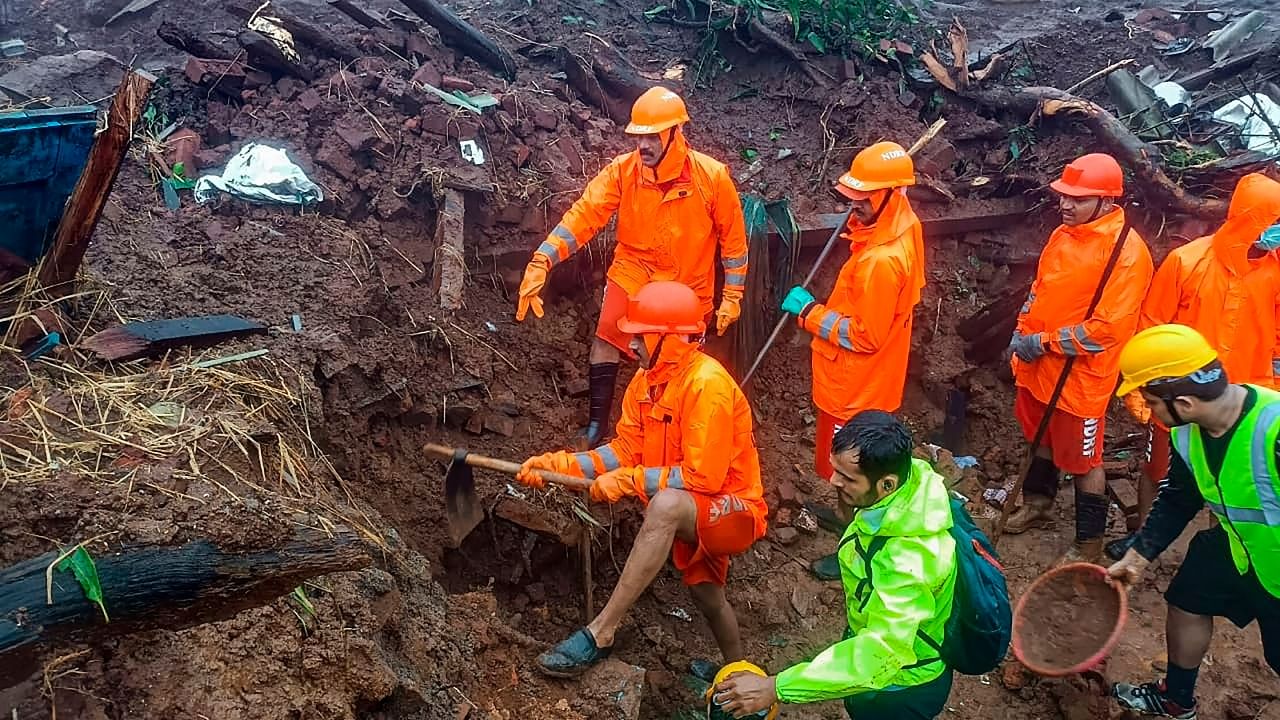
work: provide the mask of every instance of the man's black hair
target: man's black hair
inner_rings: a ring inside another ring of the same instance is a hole
[[[892,414],[877,410],[866,410],[854,415],[835,435],[832,442],[832,450],[835,455],[857,448],[859,452],[859,467],[873,484],[890,473],[896,475],[904,483],[910,475],[913,447],[913,441],[910,431]]]

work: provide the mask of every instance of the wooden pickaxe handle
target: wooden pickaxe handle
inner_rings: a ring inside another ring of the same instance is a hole
[[[471,453],[467,453],[465,460],[466,464],[472,467],[486,469],[514,476],[520,471],[521,464]],[[592,484],[591,480],[538,468],[537,473],[548,482],[578,490],[588,491]],[[436,444],[429,443],[424,446],[424,451],[443,460],[452,460],[456,449]]]

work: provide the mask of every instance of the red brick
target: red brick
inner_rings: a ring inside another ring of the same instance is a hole
[[[464,92],[469,92],[475,89],[475,84],[468,80],[454,76],[444,75],[441,79],[440,87],[445,90],[449,91],[460,90]]]
[[[440,87],[442,80],[442,74],[430,63],[424,61],[412,77],[412,82],[418,84],[428,84],[436,87]]]

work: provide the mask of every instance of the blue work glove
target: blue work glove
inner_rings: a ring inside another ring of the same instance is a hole
[[[1011,352],[1024,362],[1031,362],[1037,360],[1045,354],[1045,349],[1039,333],[1024,335],[1014,332],[1009,348]]]
[[[814,296],[802,286],[797,285],[788,292],[781,306],[782,311],[795,315],[801,316],[808,307],[816,302]]]

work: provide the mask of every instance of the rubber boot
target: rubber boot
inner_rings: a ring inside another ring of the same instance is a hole
[[[1033,528],[1041,528],[1052,524],[1054,518],[1051,513],[1058,487],[1059,472],[1051,459],[1035,457],[1030,464],[1023,489],[1023,504],[1008,519],[1004,528],[1004,534],[1021,534]]]
[[[1104,537],[1109,501],[1105,495],[1089,493],[1081,490],[1077,487],[1075,494],[1075,511],[1076,537],[1072,547],[1054,565],[1061,565],[1074,562],[1085,562],[1095,564],[1101,564],[1103,560],[1104,544]]]
[[[589,378],[589,386],[590,400],[588,425],[580,430],[574,441],[574,448],[580,452],[590,450],[599,446],[606,432],[610,418],[619,367],[619,363],[598,363],[590,365]]]

